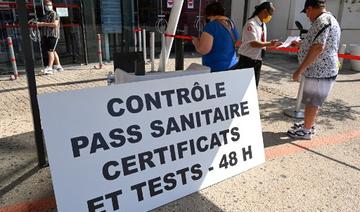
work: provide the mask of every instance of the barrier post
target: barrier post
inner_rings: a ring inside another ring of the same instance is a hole
[[[299,119],[303,119],[304,117],[304,112],[301,111],[301,105],[303,94],[304,85],[304,81],[305,79],[303,75],[301,78],[299,89],[298,91],[297,98],[296,106],[295,110],[290,110],[292,109],[286,110],[285,109],[284,114],[290,117]]]
[[[47,166],[44,139],[43,135],[39,109],[37,95],[37,88],[35,75],[34,68],[34,62],[31,47],[31,43],[29,33],[30,35],[28,24],[28,12],[25,0],[16,0],[17,6],[17,10],[19,17],[19,21],[21,36],[22,37],[21,41],[25,63],[26,72],[29,92],[30,102],[32,114],[34,130],[35,139],[35,143],[37,151],[38,161],[38,167],[42,168]]]
[[[99,64],[99,68],[101,69],[103,65],[102,56],[102,52],[101,39],[101,35],[99,34],[97,34],[98,46],[98,50]]]
[[[150,32],[150,55],[151,67],[151,71],[153,72],[155,68],[154,64],[155,60],[155,32]]]
[[[179,18],[180,20],[181,11],[183,7],[184,0],[176,0],[178,1],[173,1],[173,6],[170,13],[169,20],[167,28],[165,32],[172,35],[176,33],[176,30],[178,26]],[[160,63],[161,65],[159,66],[163,66],[165,67],[168,60],[173,43],[174,38],[169,38],[167,39],[166,40],[166,47],[165,49],[166,51],[165,60],[161,60]],[[165,64],[165,65],[161,64],[163,61]],[[161,54],[164,54],[165,52],[161,52]]]
[[[139,52],[140,52],[144,51],[142,49],[142,31],[139,27],[138,32],[138,38],[139,48]]]
[[[147,53],[146,44],[147,46],[146,41],[146,30],[144,29],[142,30],[143,40],[143,52],[144,62],[147,63]]]
[[[137,46],[138,44],[137,37],[137,33],[136,28],[133,33],[134,39],[134,51],[137,52],[138,50]]]
[[[162,43],[161,47],[162,47],[160,59],[159,71],[164,72],[165,72],[166,66],[165,59],[166,61],[166,41],[165,34],[162,34],[161,39],[161,45]]]
[[[17,79],[19,75],[18,74],[17,66],[16,61],[16,59],[13,46],[12,38],[8,36],[7,41],[9,49],[10,57],[10,62],[11,62],[14,75],[15,79]]]
[[[175,60],[175,70],[184,70],[184,43],[183,39],[181,39],[177,38],[176,40],[175,38],[175,55],[176,53]]]
[[[106,61],[110,61],[110,52],[109,39],[109,35],[110,34],[106,33],[104,34],[103,35],[104,39],[104,43],[105,59]]]
[[[344,54],[346,50],[347,45],[346,44],[342,44],[339,49],[339,54]],[[340,71],[342,68],[344,59],[343,58],[339,58],[339,67],[338,67]]]

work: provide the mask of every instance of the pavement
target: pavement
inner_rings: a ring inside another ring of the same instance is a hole
[[[296,57],[292,55],[272,53],[267,55],[263,69],[258,94],[266,157],[265,163],[239,175],[158,208],[153,211],[345,211],[358,211],[360,206],[360,72],[350,71],[349,62],[345,62],[330,96],[318,116],[316,136],[311,141],[293,140],[287,137],[285,132],[293,123],[297,121],[284,115],[283,110],[295,107],[298,83],[291,81],[291,76],[297,65]],[[49,168],[38,169],[27,82],[26,77],[22,76],[17,80],[11,81],[8,76],[0,76],[0,212],[17,211],[56,211],[56,207]],[[106,75],[114,67],[109,63],[102,69],[95,69],[93,64],[82,66],[66,66],[65,71],[50,75],[36,75],[38,93],[49,93],[103,86],[107,86]],[[200,57],[185,57],[185,67],[194,62],[201,63]],[[175,60],[171,59],[167,69],[173,69]]]

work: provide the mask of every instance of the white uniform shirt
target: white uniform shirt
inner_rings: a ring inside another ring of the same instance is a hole
[[[255,48],[250,46],[251,41],[261,41],[262,31],[262,25],[263,23],[264,31],[264,37],[266,42],[267,36],[267,31],[266,24],[261,21],[258,16],[255,16],[255,17],[248,20],[245,25],[243,29],[242,36],[242,42],[238,51],[239,54],[250,58],[254,60],[262,60],[262,56],[261,55],[262,49],[266,49],[265,48]]]

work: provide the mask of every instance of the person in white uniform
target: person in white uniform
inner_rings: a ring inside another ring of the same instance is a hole
[[[266,1],[256,6],[253,14],[248,20],[245,25],[243,29],[242,36],[242,42],[238,51],[239,55],[239,61],[235,69],[254,68],[255,74],[256,85],[258,88],[259,82],[262,63],[263,52],[266,47],[276,47],[281,45],[281,41],[275,40],[267,41],[267,32],[266,23],[270,22],[272,15],[275,10],[274,5],[270,2]]]

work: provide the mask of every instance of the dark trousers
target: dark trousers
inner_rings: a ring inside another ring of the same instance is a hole
[[[254,60],[248,57],[241,55],[240,54],[238,65],[237,63],[236,69],[253,68],[254,68],[255,78],[256,82],[256,86],[257,88],[259,84],[260,74],[261,70],[262,62],[261,60]]]

